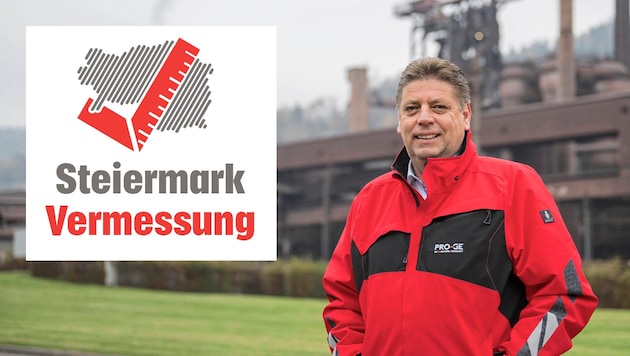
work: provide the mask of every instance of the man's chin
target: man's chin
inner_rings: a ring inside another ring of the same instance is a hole
[[[439,152],[437,152],[437,150],[426,149],[422,149],[420,150],[415,150],[414,153],[416,157],[420,159],[425,161],[429,158],[434,158],[439,157]]]

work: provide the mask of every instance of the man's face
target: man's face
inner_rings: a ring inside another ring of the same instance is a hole
[[[431,79],[414,81],[403,87],[398,115],[398,123],[397,132],[401,135],[403,142],[416,170],[422,170],[427,159],[433,157],[449,157],[455,155],[461,146],[464,137],[465,131],[470,129],[471,110],[470,104],[466,104],[462,110],[451,85],[446,82],[431,78]]]

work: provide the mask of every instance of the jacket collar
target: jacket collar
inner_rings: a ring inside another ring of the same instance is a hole
[[[470,131],[466,131],[464,141],[458,155],[451,157],[433,158],[429,158],[422,174],[422,179],[426,185],[428,190],[431,191],[446,189],[455,184],[464,174],[470,163],[477,155],[476,148],[472,140],[472,135]],[[403,147],[396,157],[391,168],[406,180],[410,158],[405,147]]]

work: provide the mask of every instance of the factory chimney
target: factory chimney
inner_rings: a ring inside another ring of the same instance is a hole
[[[576,94],[576,62],[574,52],[573,23],[573,0],[560,0],[560,32],[557,53],[557,63],[559,75],[559,91],[558,99],[563,100],[573,98]]]
[[[615,60],[623,64],[630,69],[630,8],[628,0],[615,0],[614,41],[614,56]]]
[[[368,129],[369,94],[367,75],[367,68],[363,67],[356,67],[348,69],[347,73],[351,88],[351,93],[348,107],[349,127],[349,132],[352,133],[367,131]]]

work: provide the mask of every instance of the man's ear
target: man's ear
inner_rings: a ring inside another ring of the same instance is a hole
[[[472,112],[470,103],[467,103],[462,113],[463,113],[463,117],[465,125],[465,129],[470,131],[471,125]]]

